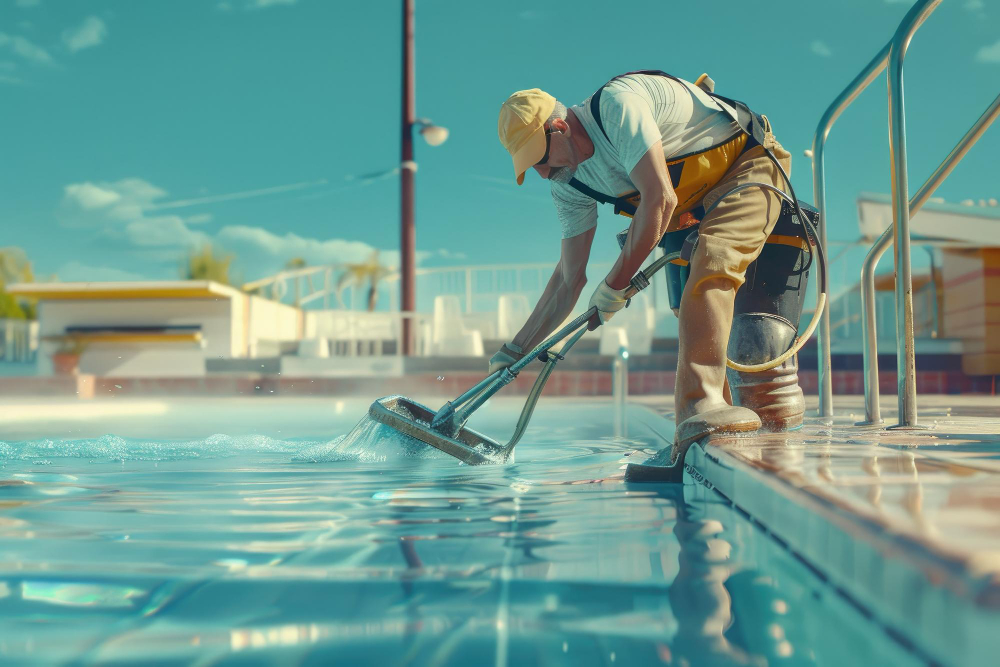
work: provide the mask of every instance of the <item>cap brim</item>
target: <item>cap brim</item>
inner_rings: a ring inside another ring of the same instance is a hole
[[[518,151],[513,154],[513,162],[517,184],[522,185],[526,171],[536,164],[544,157],[546,144],[544,128],[539,128]]]

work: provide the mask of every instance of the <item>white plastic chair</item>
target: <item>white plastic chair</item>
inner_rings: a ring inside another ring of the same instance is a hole
[[[330,355],[328,342],[326,338],[305,338],[299,341],[297,356],[307,358],[328,358]]]
[[[458,297],[453,295],[436,296],[434,302],[433,341],[432,348],[433,354],[441,356],[483,356],[484,352],[482,336],[478,330],[467,331],[464,326]]]
[[[599,343],[599,354],[603,356],[617,356],[623,347],[630,352],[628,334],[625,328],[610,323],[601,326],[601,335]]]
[[[616,313],[610,322],[600,328],[601,336],[600,349],[602,354],[618,354],[618,334],[614,329],[622,329],[626,335],[627,344],[630,355],[649,355],[651,351],[655,324],[655,312],[650,303],[648,294],[640,293],[633,298],[630,306]],[[607,353],[603,352],[605,345],[613,346],[613,350]],[[610,342],[605,343],[605,338],[611,338]]]
[[[525,323],[529,316],[531,310],[527,297],[519,294],[513,295],[500,295],[498,306],[498,337],[504,340],[511,340]]]

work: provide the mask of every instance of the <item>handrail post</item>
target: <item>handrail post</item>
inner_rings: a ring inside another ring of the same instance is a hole
[[[882,49],[828,107],[820,121],[813,139],[812,150],[813,184],[814,202],[819,214],[819,226],[820,240],[825,249],[827,245],[827,230],[825,174],[825,144],[830,131],[837,118],[882,71],[887,63],[891,43],[887,43]],[[821,315],[818,337],[818,371],[819,417],[833,417],[829,307]]]
[[[820,315],[821,319],[817,337],[818,384],[819,404],[819,416],[825,418],[833,417],[832,378],[832,366],[830,342],[830,327],[829,306]],[[827,224],[825,198],[824,148],[825,140],[818,143],[814,143],[813,156],[814,194],[815,204],[819,212],[819,227],[820,241],[824,249],[828,247],[827,242]]]
[[[917,427],[916,386],[909,218],[909,200],[906,157],[905,116],[903,85],[903,63],[910,40],[917,29],[942,0],[922,0],[913,6],[903,19],[891,42],[888,70],[889,96],[889,135],[891,166],[891,185],[893,216],[894,263],[896,275],[895,287],[897,354],[898,427]]]
[[[892,242],[892,227],[888,227],[883,233],[869,251],[864,261],[861,274],[861,287],[864,383],[865,399],[865,420],[856,423],[856,425],[879,425],[883,423],[880,413],[880,396],[877,351],[877,330],[875,276],[875,269],[879,260]]]
[[[879,412],[879,395],[877,350],[875,289],[874,285],[876,265],[889,246],[893,228],[889,227],[881,236],[866,256],[861,273],[864,368],[865,378],[865,401],[866,419],[857,425],[877,424],[882,422]],[[915,215],[1000,114],[1000,94],[945,158],[909,202],[908,208],[910,217]]]

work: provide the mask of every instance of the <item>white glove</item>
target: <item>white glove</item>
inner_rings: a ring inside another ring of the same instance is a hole
[[[521,348],[513,343],[506,343],[500,349],[490,360],[488,373],[491,375],[498,370],[508,367],[520,360],[524,355]]]
[[[606,282],[606,280],[602,280],[590,300],[588,308],[597,306],[598,315],[602,324],[610,320],[614,314],[626,306],[628,299],[624,296],[629,287],[619,290],[611,288]]]

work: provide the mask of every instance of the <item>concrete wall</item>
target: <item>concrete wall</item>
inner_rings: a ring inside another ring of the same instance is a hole
[[[991,375],[1000,374],[1000,296],[1000,248],[983,248],[970,250],[947,250],[943,251],[944,316],[946,333],[950,336],[962,339],[963,352],[962,367],[964,372],[971,375]]]
[[[68,326],[130,326],[199,325],[202,332],[202,343],[124,343],[96,342],[88,344],[81,355],[79,371],[96,375],[132,377],[205,375],[204,360],[206,356],[227,357],[232,355],[232,318],[229,298],[218,299],[80,300],[47,300],[39,303],[40,334],[42,338],[38,359],[38,370],[41,375],[52,374],[51,355],[58,349],[59,343],[45,340],[47,336],[62,336]]]
[[[304,335],[305,326],[303,310],[255,296],[250,296],[246,302],[248,313],[247,319],[249,347],[249,356],[275,356],[279,352],[281,342],[291,342],[300,340]]]

